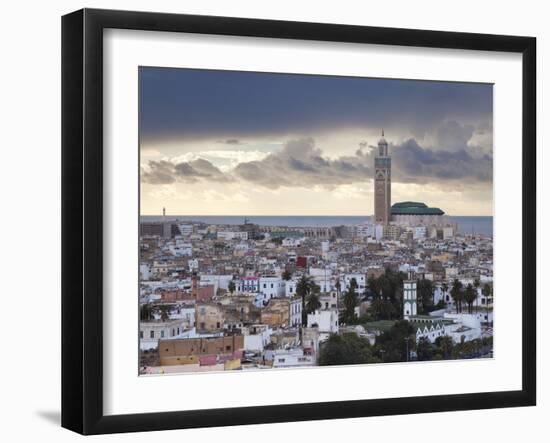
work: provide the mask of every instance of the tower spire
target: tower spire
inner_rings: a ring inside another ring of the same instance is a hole
[[[382,127],[382,137],[384,137],[384,130]]]

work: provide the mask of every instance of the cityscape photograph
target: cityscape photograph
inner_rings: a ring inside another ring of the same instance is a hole
[[[140,175],[138,333],[140,375],[180,374],[213,371],[240,371],[392,363],[420,364],[426,361],[493,358],[493,84],[477,83],[154,67],[139,67],[139,133]]]

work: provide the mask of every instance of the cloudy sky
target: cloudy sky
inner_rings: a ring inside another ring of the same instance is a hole
[[[416,200],[440,208],[450,215],[492,215],[492,173],[493,151],[492,128],[492,85],[482,84],[378,79],[144,67],[140,69],[141,211],[143,215],[160,214],[165,206],[169,215],[368,215],[373,213],[373,152],[383,127],[392,159],[392,201]]]

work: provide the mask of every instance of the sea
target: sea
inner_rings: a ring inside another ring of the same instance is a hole
[[[245,218],[248,222],[264,226],[314,227],[349,226],[370,222],[371,216],[247,216],[243,215],[239,216],[206,216],[170,215],[165,218],[166,221],[193,222],[203,222],[209,224],[238,225],[243,224]],[[459,233],[464,234],[476,234],[491,237],[493,236],[493,216],[449,216],[449,219],[457,224]],[[147,222],[160,221],[164,218],[155,214],[150,216],[140,216],[141,222]]]

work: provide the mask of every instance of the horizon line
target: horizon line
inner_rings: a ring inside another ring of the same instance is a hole
[[[254,215],[246,214],[166,214],[165,217],[240,217],[244,218],[261,217],[371,217],[375,214],[363,215],[365,214],[336,214],[332,215],[322,214],[282,214],[277,215],[273,214],[252,214]],[[494,217],[494,214],[486,215],[480,215],[478,214],[474,215],[462,214],[458,215],[454,214],[443,214],[451,217]],[[163,214],[139,214],[140,217],[145,216],[156,216],[163,217]]]

